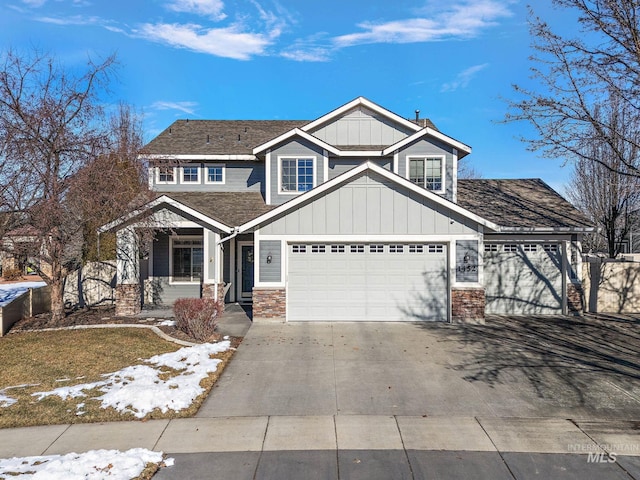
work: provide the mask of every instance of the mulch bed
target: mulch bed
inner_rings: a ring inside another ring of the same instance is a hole
[[[80,309],[67,312],[66,317],[55,325],[49,324],[49,314],[46,313],[22,319],[15,323],[11,328],[9,333],[15,333],[31,331],[35,331],[48,328],[68,327],[84,325],[127,324],[140,324],[157,326],[161,330],[168,335],[176,339],[194,343],[202,343],[188,335],[174,326],[159,326],[157,323],[164,320],[171,320],[174,318],[158,317],[153,317],[152,310],[145,318],[115,316],[115,307],[94,307],[89,309]],[[230,337],[232,347],[237,347],[242,340],[242,337]]]

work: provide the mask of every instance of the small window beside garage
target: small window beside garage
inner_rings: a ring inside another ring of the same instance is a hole
[[[292,245],[292,252],[295,253],[306,253],[306,245],[305,245],[296,244]]]
[[[523,246],[523,250],[526,252],[536,252],[538,251],[538,247],[537,244],[524,244]]]
[[[389,253],[403,253],[404,251],[404,245],[398,244],[391,244],[393,245],[389,245]]]
[[[518,249],[516,244],[505,244],[503,247],[503,251],[506,252],[517,252]]]
[[[326,249],[325,245],[324,245],[315,244],[311,245],[311,253],[325,253]]]
[[[356,245],[350,245],[350,252],[353,253],[364,253],[365,249],[363,244],[358,244]]]
[[[485,244],[484,247],[484,251],[487,252],[497,252],[498,250],[498,245],[496,244]]]
[[[381,244],[371,244],[373,245],[369,245],[369,252],[372,253],[383,253],[384,251],[384,246]]]
[[[543,247],[544,251],[547,252],[553,253],[558,252],[558,244],[544,244]]]
[[[444,251],[444,246],[442,245],[435,244],[432,244],[428,245],[428,253],[443,253]]]
[[[331,245],[331,253],[345,253],[345,245]]]
[[[424,251],[424,245],[418,244],[410,244],[409,247],[409,253],[423,253]]]

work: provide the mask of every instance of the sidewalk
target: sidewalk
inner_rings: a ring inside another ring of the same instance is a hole
[[[0,438],[0,458],[49,454],[61,454],[99,449],[125,450],[138,447],[165,452],[176,459],[175,466],[161,469],[156,478],[210,478],[212,472],[221,478],[302,478],[300,468],[304,468],[304,478],[481,478],[503,479],[538,478],[640,478],[640,433],[635,422],[613,421],[576,421],[550,418],[428,417],[358,415],[292,416],[205,418],[49,426],[11,429],[3,429]]]

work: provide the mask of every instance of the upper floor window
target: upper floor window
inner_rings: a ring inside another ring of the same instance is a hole
[[[296,158],[284,157],[280,159],[280,193],[290,193],[305,192],[311,190],[314,186],[314,158]]]
[[[200,170],[199,166],[184,166],[182,168],[182,172],[181,183],[199,183],[199,174]]]
[[[437,192],[444,192],[443,169],[443,157],[411,157],[409,160],[409,180],[426,189]]]
[[[160,166],[162,167],[156,167],[156,183],[161,184],[172,184],[176,183],[176,177],[175,173],[176,169],[175,167]]]
[[[224,165],[207,165],[206,168],[206,176],[205,183],[209,184],[218,183],[224,183],[225,181],[224,171],[225,171]]]

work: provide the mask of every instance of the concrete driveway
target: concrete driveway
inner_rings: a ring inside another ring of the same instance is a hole
[[[199,417],[315,415],[477,416],[488,417],[549,417],[579,419],[640,419],[640,317],[588,317],[489,318],[484,326],[412,323],[301,323],[253,325],[232,361],[198,414]]]

